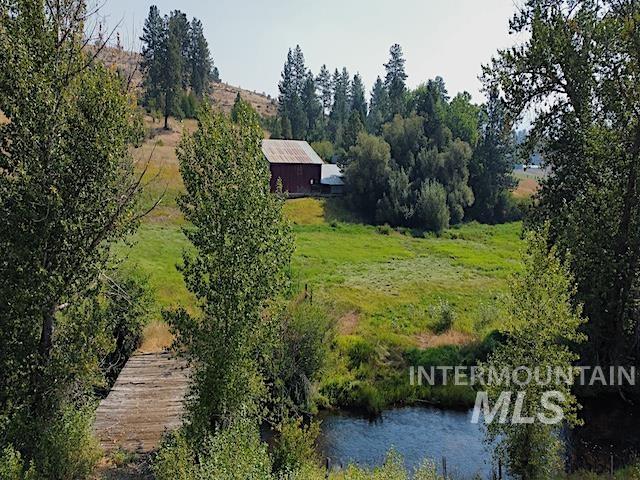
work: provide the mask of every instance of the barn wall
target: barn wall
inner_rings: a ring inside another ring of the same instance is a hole
[[[292,193],[310,193],[312,188],[311,180],[313,180],[313,185],[319,188],[321,175],[321,164],[270,164],[271,178],[271,190],[275,191],[278,177],[282,179],[283,186],[283,190]]]

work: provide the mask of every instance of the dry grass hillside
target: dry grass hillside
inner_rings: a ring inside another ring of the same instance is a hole
[[[249,102],[258,113],[264,116],[274,116],[276,113],[276,101],[263,93],[247,90],[221,82],[219,83],[213,83],[211,97],[213,105],[228,113],[231,110],[238,92],[245,101]],[[115,67],[122,70],[127,78],[131,78],[131,85],[135,88],[139,88],[142,81],[142,75],[138,67],[141,54],[117,49],[118,48],[105,48],[100,52],[99,57],[106,65]]]

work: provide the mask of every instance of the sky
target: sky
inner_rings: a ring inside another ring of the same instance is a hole
[[[323,63],[332,70],[346,66],[351,74],[360,72],[368,92],[378,75],[384,76],[384,64],[388,58],[389,47],[396,42],[402,46],[406,60],[407,84],[412,88],[438,75],[444,77],[450,96],[462,91],[470,92],[475,103],[484,101],[478,76],[481,72],[481,65],[487,63],[499,48],[506,48],[522,40],[508,34],[508,22],[520,0],[272,0],[216,0],[212,1],[180,0],[100,0],[101,8],[99,14],[106,29],[118,28],[125,49],[140,50],[139,36],[150,6],[156,4],[163,15],[176,8],[202,21],[215,64],[223,81],[246,89],[277,95],[277,86],[288,49],[300,44],[308,66],[316,75]]]

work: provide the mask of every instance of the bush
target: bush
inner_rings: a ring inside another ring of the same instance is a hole
[[[271,389],[270,401],[276,417],[275,422],[292,414],[296,415],[302,410],[307,411],[311,403],[311,384],[319,378],[319,374],[325,364],[334,335],[334,323],[328,317],[325,310],[304,300],[296,300],[290,304],[286,310],[275,314],[276,328],[273,335],[273,339],[262,342],[260,356],[270,361],[263,361],[266,383]]]
[[[460,365],[462,361],[461,351],[461,347],[453,345],[445,345],[443,346],[428,348],[423,350],[415,348],[408,349],[405,354],[405,358],[408,364],[416,367],[420,366],[428,370],[432,367],[445,366],[451,366]]]
[[[368,363],[373,359],[375,352],[374,346],[366,340],[358,336],[347,336],[340,339],[341,347],[346,353],[347,357],[349,360],[349,368],[354,369]]]
[[[265,443],[261,442],[258,425],[249,420],[242,419],[236,421],[228,427],[218,432],[205,446],[203,454],[199,455],[198,479],[207,480],[211,479],[230,480],[268,480],[272,477],[271,473],[272,467]]]
[[[433,329],[436,334],[440,334],[445,332],[451,329],[455,320],[455,313],[452,306],[446,301],[442,301],[434,308],[432,308],[431,313],[434,318],[435,316],[435,322],[433,326]]]
[[[196,478],[195,455],[189,446],[185,437],[182,431],[177,431],[166,434],[152,463],[152,470],[156,480],[191,480]]]
[[[391,234],[393,230],[388,224],[383,224],[385,225],[380,225],[376,227],[377,232],[380,234],[385,235],[389,235]]]
[[[385,399],[381,392],[374,386],[365,381],[357,380],[347,377],[340,376],[328,380],[321,388],[321,393],[329,399],[332,405],[348,409],[361,410],[369,414],[374,415],[379,414],[386,405]]]
[[[417,226],[438,233],[449,227],[450,215],[447,203],[447,195],[445,189],[439,182],[430,180],[423,183],[422,187],[419,192],[414,217],[414,221]]]
[[[304,426],[301,419],[296,420],[287,420],[280,424],[277,429],[277,435],[272,454],[274,472],[283,473],[299,471],[308,463],[318,465],[320,461],[316,448],[316,442],[320,432],[320,423],[314,422]]]
[[[206,439],[197,452],[191,446],[183,431],[177,431],[166,435],[152,463],[152,472],[157,480],[268,480],[272,478],[270,461],[265,443],[261,442],[257,425],[250,420],[240,419],[220,430],[213,436]]]
[[[35,457],[35,462],[38,472],[41,477],[53,480],[69,480],[88,477],[93,471],[102,454],[99,445],[92,432],[92,427],[94,415],[92,406],[86,406],[79,408],[68,406],[62,410],[61,416],[49,425],[42,433],[42,440]]]

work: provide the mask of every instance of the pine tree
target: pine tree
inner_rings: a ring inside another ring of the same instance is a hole
[[[329,114],[332,105],[333,97],[333,83],[332,79],[331,74],[327,68],[326,65],[322,65],[320,72],[316,80],[317,87],[318,87],[323,109],[322,113],[323,117]]]
[[[170,13],[168,25],[171,34],[174,38],[178,49],[179,57],[179,62],[172,66],[179,71],[180,75],[181,89],[185,90],[189,87],[191,74],[188,62],[190,51],[190,24],[186,15],[179,10],[175,10]]]
[[[307,74],[304,63],[304,56],[299,45],[293,50],[290,49],[287,55],[287,59],[284,65],[279,86],[280,96],[279,94],[278,105],[279,115],[287,121],[282,121],[282,134],[283,138],[304,139],[307,132],[308,122],[301,98],[305,84]]]
[[[304,55],[300,46],[301,45],[297,45],[293,53],[293,58],[292,71],[294,83],[295,90],[300,97],[304,88],[305,80],[306,82],[307,71],[305,63]]]
[[[145,93],[144,96],[144,104],[152,109],[156,109],[160,107],[161,103],[161,87],[162,67],[161,62],[163,45],[165,41],[166,31],[165,24],[156,6],[151,6],[143,28],[143,35],[139,38],[142,42],[142,58],[140,66],[144,76],[143,84]]]
[[[306,119],[306,131],[305,140],[314,140],[322,138],[322,134],[317,131],[317,128],[321,119],[322,105],[316,93],[316,86],[313,74],[309,71],[306,78],[301,97],[302,107],[305,113]]]
[[[198,19],[194,18],[190,24],[189,37],[189,55],[188,59],[190,79],[190,85],[195,95],[199,98],[207,91],[208,85],[211,80],[213,65],[207,40],[204,36],[202,24]]]
[[[178,103],[181,91],[183,75],[183,69],[182,44],[181,31],[182,27],[178,12],[178,17],[174,11],[170,17],[165,17],[166,33],[163,40],[160,53],[160,63],[161,70],[160,85],[162,94],[164,101],[164,128],[168,129],[168,120],[169,116],[174,115],[178,112]]]
[[[386,70],[385,85],[389,94],[391,113],[392,115],[399,114],[404,114],[406,110],[406,86],[405,82],[407,77],[404,66],[405,62],[400,44],[394,44],[390,49],[390,58],[388,63],[384,64]]]
[[[372,89],[369,113],[367,119],[367,129],[370,134],[379,135],[382,133],[382,126],[391,118],[388,92],[383,82],[379,76],[377,79]]]
[[[471,218],[488,223],[506,221],[508,213],[508,192],[516,185],[512,176],[514,165],[514,141],[512,133],[506,126],[505,109],[503,100],[499,96],[498,90],[494,88],[489,92],[489,100],[483,108],[481,138],[471,160],[469,169],[470,173],[469,184],[475,194],[475,201],[469,211]]]
[[[351,85],[351,110],[356,112],[359,116],[360,122],[364,125],[366,121],[367,115],[367,103],[365,97],[365,91],[361,76],[357,73],[353,78]]]
[[[348,120],[350,101],[349,99],[350,81],[348,72],[345,66],[341,73],[337,68],[333,74],[334,92],[334,98],[329,121],[329,129],[332,139],[337,146],[342,147],[342,141],[343,131]]]

